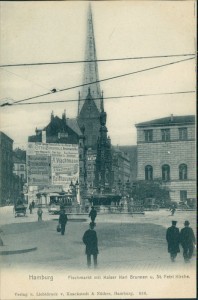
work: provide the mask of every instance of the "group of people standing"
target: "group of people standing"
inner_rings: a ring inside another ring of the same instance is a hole
[[[168,251],[170,254],[171,261],[174,262],[177,255],[180,251],[179,245],[181,244],[183,251],[183,255],[185,262],[189,262],[192,256],[195,245],[195,237],[194,233],[192,229],[189,225],[190,225],[189,221],[184,221],[184,228],[180,230],[176,227],[177,221],[172,221],[172,226],[167,229],[166,234],[166,238],[168,245]],[[98,243],[97,234],[94,229],[96,225],[95,221],[97,214],[96,208],[92,207],[89,216],[91,219],[88,230],[86,230],[82,238],[82,240],[86,247],[85,249],[85,253],[87,257],[87,265],[90,269],[91,265],[91,256],[93,256],[93,262],[95,269],[97,266],[97,257],[99,252],[98,249]],[[60,210],[59,223],[56,231],[61,231],[61,235],[65,235],[65,229],[68,219],[66,214],[64,208]]]
[[[193,230],[189,225],[190,225],[189,221],[185,221],[184,224],[184,228],[179,231],[179,228],[176,227],[177,221],[172,221],[172,226],[167,229],[166,234],[166,238],[168,245],[168,251],[170,254],[171,261],[174,262],[177,255],[180,251],[179,245],[181,244],[181,245],[183,249],[183,257],[185,262],[189,262],[192,257],[195,245],[195,236]]]

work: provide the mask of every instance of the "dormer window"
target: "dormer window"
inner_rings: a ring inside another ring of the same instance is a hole
[[[68,137],[68,133],[64,132],[60,132],[58,133],[58,137],[59,139],[63,138],[67,138]]]

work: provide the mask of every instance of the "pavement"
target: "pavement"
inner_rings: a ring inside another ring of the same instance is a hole
[[[86,263],[85,248],[82,239],[83,234],[88,228],[90,220],[87,215],[70,215],[66,230],[66,234],[63,236],[56,232],[56,228],[58,221],[58,216],[54,215],[49,215],[47,209],[43,209],[43,221],[38,223],[36,210],[24,217],[14,217],[13,210],[13,206],[0,208],[1,232],[1,236],[4,246],[0,247],[0,256],[2,268],[10,269],[33,268],[51,269],[61,271],[66,269],[79,270],[86,270]],[[167,251],[167,246],[165,238],[166,228],[169,227],[173,218],[168,210],[161,210],[159,211],[147,212],[143,215],[117,214],[98,214],[96,221],[96,229],[98,237],[99,247],[99,253],[98,257],[99,269],[107,270],[110,269],[126,269],[157,270],[179,268],[194,268],[196,261],[195,255],[192,259],[190,264],[185,264],[183,260],[182,253],[179,254],[175,263],[171,263]],[[177,211],[173,219],[178,221],[178,227],[182,229],[184,220],[189,220],[195,232],[196,226],[196,217],[195,212],[181,211]]]

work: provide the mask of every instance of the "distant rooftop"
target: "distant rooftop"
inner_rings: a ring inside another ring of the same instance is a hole
[[[164,126],[181,125],[186,125],[195,124],[195,117],[194,115],[176,116],[172,115],[164,118],[156,119],[150,121],[139,123],[134,126],[138,127],[142,127],[159,126]]]
[[[25,164],[26,162],[24,159],[16,157],[17,156],[13,155],[13,163],[16,163]]]
[[[6,138],[12,142],[13,142],[13,138],[12,140],[8,135],[7,136],[4,132],[0,131],[0,137],[5,138]]]

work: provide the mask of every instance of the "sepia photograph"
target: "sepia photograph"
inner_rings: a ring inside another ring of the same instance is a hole
[[[196,28],[197,11],[196,1],[152,1],[133,0],[121,1],[0,1],[1,20],[0,35],[0,279],[1,283],[0,300],[100,299],[196,299],[197,291],[196,252],[197,242],[196,221],[197,217],[196,162]]]

